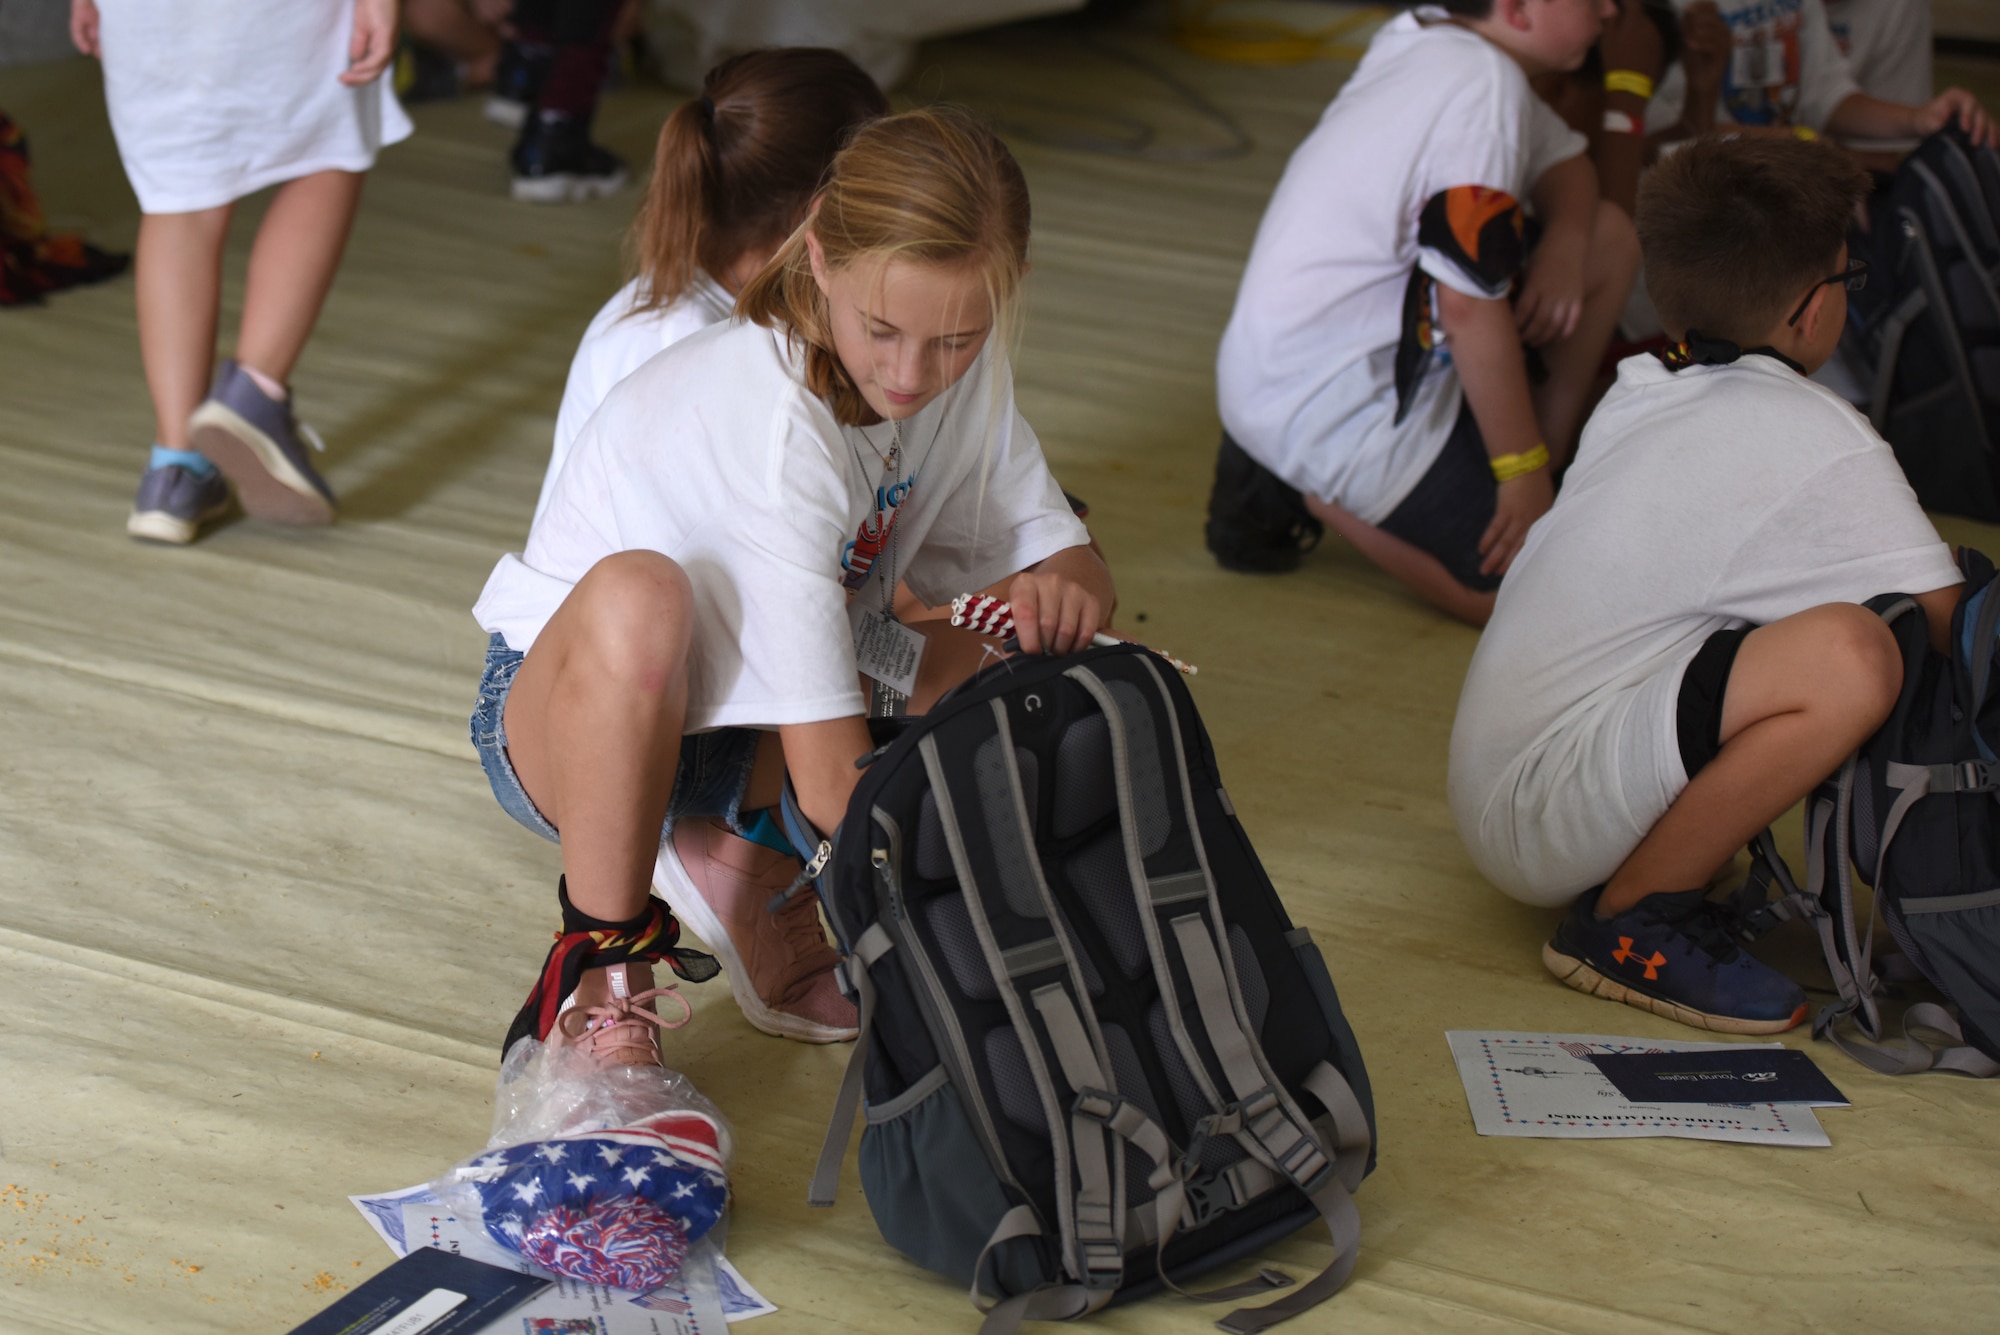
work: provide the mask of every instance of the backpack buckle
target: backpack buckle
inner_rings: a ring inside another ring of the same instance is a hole
[[[1085,1088],[1077,1093],[1071,1107],[1072,1114],[1100,1124],[1125,1140],[1131,1140],[1138,1129],[1151,1119],[1142,1107],[1123,1095],[1093,1088]]]
[[[1186,1180],[1183,1185],[1184,1197],[1181,1220],[1182,1231],[1201,1228],[1234,1206],[1233,1194],[1220,1173],[1203,1178]]]

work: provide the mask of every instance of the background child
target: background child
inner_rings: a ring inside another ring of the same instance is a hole
[[[534,513],[541,516],[572,442],[611,388],[658,352],[687,335],[730,317],[737,294],[796,229],[838,148],[857,124],[888,112],[890,104],[870,77],[846,56],[830,49],[784,48],[745,52],[709,70],[699,96],[679,107],[660,130],[651,182],[627,241],[638,274],[607,301],[591,322],[574,356],[557,419],[552,457]]]
[[[501,805],[532,830],[563,842],[563,936],[508,1041],[527,1033],[589,1043],[606,1061],[658,1062],[652,962],[670,958],[677,929],[649,896],[657,856],[670,836],[685,866],[712,848],[704,830],[752,830],[788,772],[805,817],[825,831],[838,826],[870,745],[854,633],[865,617],[887,614],[900,574],[931,604],[971,589],[1004,589],[1016,605],[1024,649],[1065,651],[1089,640],[1112,604],[1111,583],[1014,406],[1006,347],[1026,258],[1030,206],[1020,169],[997,138],[962,113],[934,107],[866,124],[836,159],[813,213],[739,298],[745,317],[683,339],[614,388],[579,436],[522,556],[502,558],[474,611],[493,639],[472,732]],[[853,1033],[854,1013],[824,968],[794,979],[783,1007],[826,1033]],[[933,625],[914,707],[977,660],[977,651],[951,662],[954,631]],[[811,897],[797,895],[783,912],[818,918]],[[791,877],[753,889],[768,902]],[[575,1019],[556,1019],[567,997]]]
[[[1915,592],[1942,646],[1961,580],[1950,553],[1918,505],[1889,448],[1854,409],[1806,378],[1837,346],[1847,308],[1846,228],[1870,181],[1838,148],[1786,138],[1701,139],[1654,168],[1641,190],[1639,223],[1651,296],[1680,346],[1661,358],[1630,357],[1593,416],[1558,499],[1519,555],[1468,673],[1451,742],[1450,797],[1460,832],[1479,869],[1506,893],[1529,904],[1571,907],[1542,957],[1571,986],[1702,1027],[1744,1033],[1783,1031],[1805,1015],[1804,996],[1792,982],[1739,951],[1703,887],[1748,839],[1806,794],[1885,719],[1900,686],[1900,658],[1885,623],[1856,603],[1886,591]]]
[[[229,508],[229,478],[250,515],[290,524],[325,524],[333,518],[335,496],[314,467],[286,385],[333,281],[367,171],[380,148],[408,136],[410,126],[382,75],[394,53],[396,0],[265,0],[183,6],[134,0],[72,0],[72,36],[80,51],[101,57],[112,128],[142,211],[136,258],[136,292],[142,354],[158,432],[127,528],[135,537],[184,544]],[[278,184],[251,251],[237,351],[211,379],[221,295],[221,258],[234,200]]]
[[[1395,18],[1381,29],[1356,73],[1291,160],[1259,230],[1217,362],[1224,432],[1207,535],[1211,550],[1231,569],[1281,569],[1296,563],[1300,533],[1328,523],[1377,564],[1449,614],[1483,625],[1501,576],[1552,496],[1551,468],[1565,461],[1638,260],[1629,218],[1600,199],[1584,141],[1531,91],[1529,76],[1578,66],[1596,40],[1613,0],[1456,0]],[[1529,258],[1523,202],[1532,203],[1541,238]],[[1547,377],[1532,385],[1521,344],[1536,348]]]
[[[1692,53],[1713,54],[1714,78],[1702,79],[1703,60],[1691,59],[1665,76],[1647,113],[1647,128],[1668,138],[1726,127],[1813,132],[1853,141],[1917,141],[1955,119],[1977,145],[1991,146],[2000,141],[1993,119],[1969,91],[1954,87],[1933,95],[1928,88],[1912,102],[1888,100],[1862,88],[1834,36],[1822,0],[1675,0],[1687,27]],[[1727,31],[1726,51],[1700,35],[1707,29]],[[1719,95],[1706,99],[1689,96],[1689,87],[1716,87]]]
[[[489,118],[519,126],[519,134],[510,155],[513,199],[530,202],[551,203],[581,201],[614,193],[624,185],[628,176],[625,161],[591,140],[591,126],[610,66],[614,36],[626,0],[515,0],[507,24],[510,34],[501,58],[495,95],[488,103]]]

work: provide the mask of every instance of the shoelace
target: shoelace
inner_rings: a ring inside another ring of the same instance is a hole
[[[1734,929],[1734,916],[1726,906],[1703,899],[1692,908],[1678,915],[1669,910],[1655,908],[1650,916],[1691,939],[1709,957],[1710,968],[1733,962],[1740,951]]]
[[[816,898],[793,898],[773,915],[779,927],[782,941],[791,960],[791,966],[783,980],[783,990],[787,995],[803,980],[825,970],[835,954],[827,943],[820,923]]]
[[[327,448],[323,440],[314,428],[307,423],[295,417],[293,421],[298,431],[317,452],[324,453]]]
[[[643,1023],[648,1021],[664,1030],[678,1029],[689,1023],[692,1017],[691,1003],[677,992],[677,985],[670,984],[638,993],[626,998],[613,999],[608,1005],[584,1007],[585,1032],[592,1053],[597,1053],[608,1047],[631,1046],[648,1039]],[[664,996],[670,996],[681,1005],[682,1013],[679,1018],[670,1020],[658,1015],[651,1006],[642,1004]]]

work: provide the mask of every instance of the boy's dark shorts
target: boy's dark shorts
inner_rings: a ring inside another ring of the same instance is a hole
[[[1479,593],[1498,589],[1502,577],[1480,573],[1483,558],[1477,547],[1497,508],[1497,484],[1482,438],[1469,405],[1464,405],[1436,461],[1412,491],[1378,527],[1436,557],[1460,584]]]
[[[1719,735],[1724,699],[1733,664],[1744,638],[1757,627],[1748,625],[1711,633],[1685,670],[1677,697],[1676,726],[1679,751],[1689,780],[1717,756],[1721,745]]]

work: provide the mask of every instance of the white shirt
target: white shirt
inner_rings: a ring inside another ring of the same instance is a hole
[[[1717,0],[1719,10],[1735,42],[1719,98],[1718,119],[1743,125],[1802,125],[1821,133],[1841,102],[1861,89],[1831,32],[1822,0]],[[1678,62],[1667,71],[1646,111],[1648,131],[1666,130],[1681,121],[1686,97],[1685,71]],[[1683,14],[1698,0],[1675,0],[1677,10]]]
[[[381,148],[406,138],[412,130],[386,75],[353,89],[337,81],[348,67],[354,0],[205,0],[194,4],[139,0],[99,0],[103,68],[108,111],[123,164],[144,213],[191,212],[223,205],[275,184],[326,170],[367,171]]]
[[[1474,297],[1505,298],[1512,274],[1486,273],[1419,237],[1426,206],[1444,192],[1478,186],[1522,202],[1546,168],[1584,152],[1588,144],[1532,92],[1520,67],[1501,49],[1430,8],[1395,17],[1379,31],[1358,69],[1290,160],[1260,226],[1218,357],[1218,405],[1225,428],[1246,451],[1290,484],[1378,524],[1404,499],[1435,460],[1459,413],[1463,392],[1444,348],[1428,360],[1399,425],[1396,368],[1399,346],[1425,336],[1405,314],[1414,285],[1421,284],[1423,322],[1434,320],[1430,278]]]
[[[557,477],[577,435],[613,387],[658,352],[689,335],[731,317],[735,300],[706,273],[697,269],[693,283],[668,305],[648,311],[637,311],[643,280],[634,278],[609,299],[590,323],[574,356],[556,421],[552,454],[534,513],[538,519],[546,507]]]
[[[677,561],[694,587],[695,619],[690,653],[687,731],[810,722],[864,713],[852,637],[863,612],[880,609],[897,576],[932,606],[985,586],[1089,538],[1044,463],[1036,437],[1015,408],[1010,371],[990,343],[962,380],[901,425],[902,476],[886,477],[882,460],[898,434],[893,424],[843,428],[802,382],[801,362],[781,333],[734,321],[690,336],[654,357],[613,389],[579,435],[521,555],[501,558],[473,611],[481,626],[525,653],[575,582],[603,557],[626,550],[655,550]],[[880,561],[862,540],[880,535],[887,519],[892,540]]]
[[[1855,409],[1772,358],[1751,355],[1734,364],[1670,372],[1651,355],[1622,362],[1616,383],[1593,413],[1553,508],[1533,527],[1506,580],[1468,672],[1452,736],[1449,789],[1454,816],[1474,860],[1488,879],[1523,898],[1574,894],[1610,874],[1685,784],[1674,715],[1680,673],[1711,632],[1746,623],[1766,624],[1829,602],[1859,603],[1884,592],[1924,593],[1961,582],[1951,554],[1918,504],[1890,449]],[[1558,885],[1567,867],[1593,879]]]
[[[1928,103],[1934,98],[1933,26],[1929,0],[1824,0],[1830,29],[1861,90],[1884,101],[1917,107]],[[1903,140],[1880,145],[1895,151],[1913,148],[1918,140]]]

